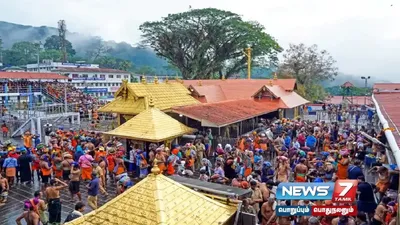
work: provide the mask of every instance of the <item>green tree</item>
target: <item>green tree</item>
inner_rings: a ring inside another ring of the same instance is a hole
[[[1,37],[0,39],[0,61],[2,64],[3,60],[3,41]]]
[[[56,35],[52,35],[45,40],[44,48],[47,50],[56,50],[61,51],[61,41],[60,37]],[[67,54],[71,57],[73,57],[76,53],[76,52],[73,48],[72,44],[70,41],[66,40],[66,48]]]
[[[31,42],[27,42],[23,41],[25,42],[18,42],[13,44],[12,48],[4,51],[4,58],[3,60],[5,65],[19,66],[28,64],[29,63],[35,63],[37,60],[37,55],[39,51],[39,45]]]
[[[127,60],[122,60],[124,61],[119,62],[118,68],[119,70],[130,71],[131,67],[132,69],[132,64],[131,62]]]
[[[86,56],[89,60],[93,62],[102,57],[107,55],[107,53],[111,51],[111,47],[107,45],[107,43],[103,41],[100,37],[97,37],[93,39],[86,48],[87,48],[86,52]]]
[[[304,85],[305,84],[321,82],[327,80],[333,80],[338,74],[338,68],[335,66],[336,62],[330,54],[325,50],[318,50],[318,45],[313,45],[308,47],[302,43],[298,45],[290,44],[288,49],[286,49],[283,55],[283,63],[279,67],[279,73],[291,76],[297,79],[297,82]]]
[[[49,59],[55,61],[60,61],[62,59],[62,55],[61,51],[53,49],[49,49],[47,50],[41,51],[40,54],[40,59]]]
[[[243,21],[239,15],[228,11],[224,11],[212,8],[196,9],[181,13],[175,14],[171,14],[159,21],[153,22],[146,22],[139,27],[143,33],[144,43],[151,46],[159,56],[167,59],[172,65],[179,69],[184,79],[206,79],[210,78],[215,74],[224,75],[228,77],[236,73],[247,67],[247,61],[244,51],[248,46],[253,49],[252,54],[253,66],[257,66],[258,58],[262,56],[268,57],[273,64],[278,62],[277,53],[281,52],[281,48],[273,38],[264,31],[264,27],[260,23]]]
[[[151,75],[155,74],[155,70],[152,67],[148,66],[143,66],[139,68],[138,68],[135,72],[142,75]]]
[[[298,93],[310,101],[323,100],[327,94],[321,84],[321,82],[329,80],[332,81],[338,74],[338,68],[335,66],[336,62],[330,54],[325,50],[318,50],[318,45],[307,46],[303,44],[296,45],[290,44],[288,49],[286,49],[283,55],[283,62],[279,65],[278,72],[279,77],[294,78],[297,80],[298,87],[300,87]],[[300,90],[302,87],[305,90]]]

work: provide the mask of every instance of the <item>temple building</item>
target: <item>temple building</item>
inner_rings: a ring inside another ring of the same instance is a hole
[[[202,194],[180,184],[161,174],[159,169],[155,166],[150,174],[144,179],[118,196],[99,208],[66,224],[67,225],[160,225],[186,225],[199,224],[216,225],[233,224],[239,207],[236,203],[231,203],[228,201],[224,204],[207,197]]]
[[[288,118],[292,119],[300,116],[302,106],[309,102],[296,93],[296,79],[277,79],[276,76],[272,79],[230,79],[208,80],[183,80],[177,79],[173,81],[169,81],[159,82],[156,76],[151,83],[142,78],[142,83],[128,83],[125,81],[119,90],[115,93],[115,100],[109,103],[100,109],[99,112],[117,113],[119,123],[122,124],[128,120],[146,109],[150,96],[152,96],[154,107],[167,114],[187,126],[200,130],[207,128],[213,129],[213,133],[226,137],[235,137],[255,129],[260,118]]]

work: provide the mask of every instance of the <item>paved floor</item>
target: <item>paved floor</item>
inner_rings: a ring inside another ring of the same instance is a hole
[[[9,193],[8,200],[6,204],[0,207],[0,225],[7,225],[16,224],[15,221],[18,216],[21,215],[24,201],[32,198],[35,191],[41,189],[37,181],[33,184],[29,185],[18,184],[12,187]],[[62,211],[62,223],[69,213],[73,210],[74,204],[78,201],[75,196],[75,202],[70,201],[70,195],[67,188],[61,191]],[[116,189],[115,185],[108,183],[107,188],[109,194],[108,198],[99,194],[98,203],[99,207],[116,196]],[[87,200],[87,189],[85,186],[88,182],[81,182],[80,188],[82,195],[82,200],[85,204]],[[86,213],[92,210],[88,207],[86,207]]]

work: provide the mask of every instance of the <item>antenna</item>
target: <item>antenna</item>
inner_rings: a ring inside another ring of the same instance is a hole
[[[62,60],[63,63],[67,62],[66,42],[66,34],[67,28],[65,20],[62,20],[58,21],[58,27],[60,42],[61,46]]]

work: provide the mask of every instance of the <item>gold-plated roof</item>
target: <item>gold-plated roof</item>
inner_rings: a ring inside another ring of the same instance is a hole
[[[156,108],[150,106],[150,108],[140,113],[120,126],[113,130],[104,133],[108,135],[117,136],[129,139],[145,141],[152,142],[158,142],[166,140],[175,138],[181,136],[185,134],[191,134],[196,130],[186,126],[168,115]],[[147,103],[151,106],[155,103],[152,97]]]
[[[177,106],[182,106],[196,104],[200,104],[200,102],[193,98],[188,90],[182,83],[176,82],[167,82],[148,83],[144,82],[140,83],[128,83],[124,82],[120,88],[115,94],[115,100],[107,104],[99,109],[100,112],[106,112],[136,115],[146,108],[146,101],[143,99],[152,95],[154,102],[154,106],[160,110],[167,111],[171,108]]]
[[[157,174],[155,171],[137,184],[98,209],[66,224],[67,225],[190,225],[198,224],[203,225],[220,225],[226,223],[233,214],[235,214],[237,207],[225,205],[209,198],[184,186],[161,174]]]

